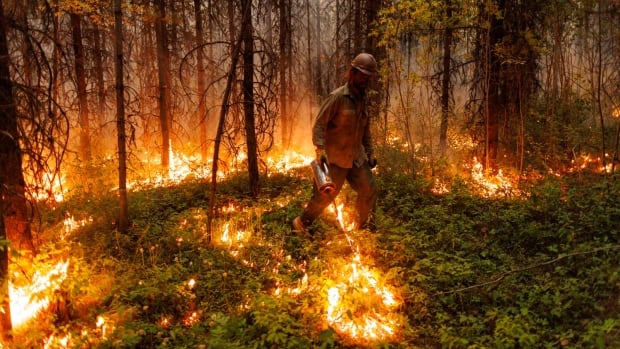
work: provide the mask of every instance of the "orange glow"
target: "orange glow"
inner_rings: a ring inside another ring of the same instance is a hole
[[[353,343],[360,344],[375,341],[387,341],[393,339],[397,336],[402,325],[402,317],[396,310],[400,306],[399,297],[378,271],[373,270],[362,263],[362,257],[359,252],[355,252],[359,250],[347,232],[355,229],[353,220],[345,213],[344,204],[334,204],[332,208],[354,254],[352,260],[344,265],[336,267],[333,273],[335,279],[326,281],[327,292],[325,309],[327,323],[338,333]]]
[[[445,194],[449,192],[450,191],[448,187],[445,183],[443,183],[437,178],[436,177],[434,184],[435,185],[431,188],[431,192],[432,192],[435,194]]]
[[[276,287],[274,291],[274,296],[279,296],[283,294],[287,294],[293,296],[297,296],[301,294],[302,292],[308,288],[308,276],[305,272],[303,277],[299,282],[298,280],[297,286],[293,287],[281,287],[279,283],[276,283]]]
[[[225,223],[224,226],[222,234],[220,238],[220,241],[225,244],[231,243],[231,241],[229,237],[229,223]]]
[[[199,322],[199,316],[197,312],[195,311],[191,311],[185,319],[183,319],[183,324],[187,326],[190,326],[195,324]]]
[[[162,318],[160,321],[160,326],[164,328],[169,328],[170,326],[170,321],[166,318]]]
[[[96,326],[99,330],[100,328],[102,339],[107,339],[107,333],[108,327],[106,319],[102,316],[99,316],[97,317]]]
[[[398,333],[402,325],[402,318],[396,311],[400,304],[394,291],[391,287],[381,280],[379,273],[363,265],[359,254],[355,254],[351,262],[335,271],[336,279],[332,281],[334,285],[328,288],[326,303],[326,319],[328,323],[338,333],[353,342],[360,344],[372,341],[386,341],[394,338]]]
[[[355,230],[355,222],[351,216],[344,210],[344,204],[342,203],[338,204],[335,199],[332,204],[333,205],[328,206],[328,212],[335,214],[337,220],[339,224],[341,229],[346,232]]]
[[[60,202],[64,201],[65,190],[63,188],[64,176],[47,173],[35,177],[26,170],[23,170],[27,191],[35,201],[48,201]]]
[[[32,278],[32,282],[28,285],[21,287],[16,287],[11,284],[9,286],[9,292],[11,312],[11,318],[14,329],[22,326],[32,319],[36,317],[38,313],[47,307],[50,303],[49,297],[45,295],[51,293],[60,288],[61,284],[67,276],[67,271],[69,264],[68,260],[65,262],[61,262],[45,274],[42,274],[37,271]]]
[[[92,216],[87,218],[81,219],[76,220],[73,215],[67,212],[63,221],[64,233],[60,237],[63,241],[65,237],[70,234],[77,229],[93,222]]]
[[[491,197],[504,196],[508,194],[516,194],[520,193],[515,182],[514,184],[512,179],[504,176],[501,168],[495,176],[485,173],[482,165],[474,156],[471,172],[472,180],[479,186],[480,194],[486,197]]]
[[[139,157],[141,165],[133,166],[134,170],[127,179],[126,188],[130,190],[142,187],[162,187],[177,184],[189,178],[211,179],[211,164],[204,162],[198,154],[187,155],[174,150],[170,147],[168,152],[169,160],[169,169],[165,174],[160,171],[160,155],[155,156],[146,151]],[[66,179],[66,173],[55,174],[47,173],[40,175],[31,175],[24,169],[27,192],[36,200],[41,201],[50,200],[56,202],[62,202],[71,188]],[[270,174],[274,172],[281,173],[286,173],[293,169],[307,166],[313,158],[294,151],[287,151],[280,154],[273,154],[265,158]],[[229,175],[237,173],[244,168],[247,160],[247,154],[241,151],[232,159],[226,161],[227,166],[223,169],[218,170],[217,175],[218,180],[226,179]],[[111,190],[119,190],[112,186]]]
[[[44,349],[59,348],[67,348],[71,347],[71,337],[68,333],[67,335],[60,337],[52,335],[44,341]]]
[[[249,232],[242,230],[238,230],[234,233],[229,230],[233,229],[230,222],[225,222],[222,227],[222,232],[219,239],[215,241],[220,245],[228,245],[228,247],[235,247],[242,248],[244,244],[249,240],[251,235]]]
[[[611,172],[613,164],[610,162],[603,166],[603,161],[601,157],[594,157],[588,154],[581,154],[573,159],[571,162],[573,166],[565,172],[572,173],[579,172],[588,169],[597,172],[602,173],[607,172]],[[606,157],[609,157],[609,154],[605,154]]]
[[[291,170],[309,165],[309,164],[315,158],[301,154],[294,151],[287,151],[274,157],[270,156],[267,159],[267,163],[269,168],[279,173],[287,173]]]

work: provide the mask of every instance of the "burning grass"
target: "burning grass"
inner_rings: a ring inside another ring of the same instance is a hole
[[[408,178],[378,176],[383,188],[379,213],[379,232],[375,234],[356,229],[352,222],[352,194],[347,188],[316,224],[314,239],[293,234],[288,226],[312,193],[306,157],[286,153],[281,160],[269,159],[274,169],[267,172],[261,196],[255,200],[244,194],[242,179],[222,177],[212,238],[206,239],[206,178],[196,173],[151,186],[140,184],[130,190],[132,225],[129,234],[119,234],[110,220],[114,190],[109,187],[80,200],[68,197],[53,207],[44,221],[55,228],[52,239],[67,245],[72,252],[54,253],[46,267],[35,269],[57,281],[46,283],[51,302],[20,330],[26,332],[38,325],[47,329],[38,329],[25,343],[54,348],[79,345],[109,347],[161,346],[176,347],[366,347],[387,346],[401,349],[418,345],[418,340],[446,347],[465,340],[474,343],[481,338],[500,336],[502,332],[484,333],[489,314],[499,314],[509,319],[511,303],[502,305],[503,294],[493,294],[493,308],[480,299],[492,296],[479,289],[484,297],[472,299],[470,295],[440,296],[443,291],[484,282],[500,269],[527,261],[527,254],[509,255],[515,251],[527,251],[540,257],[549,252],[550,232],[565,232],[570,215],[556,214],[563,219],[562,229],[536,225],[539,210],[547,222],[553,222],[554,211],[571,200],[545,201],[552,193],[537,193],[531,208],[527,200],[502,201],[504,193],[518,193],[518,182],[503,174],[492,178],[475,166],[469,169],[472,180],[471,194],[456,198],[449,195],[427,195]],[[572,234],[553,246],[556,252],[595,228],[572,227]],[[63,299],[69,317],[56,317]],[[503,292],[518,293],[523,284],[512,284]],[[65,278],[53,271],[67,263]],[[554,307],[552,302],[544,306],[560,313],[568,311]],[[34,277],[15,285],[27,287]],[[455,311],[467,315],[453,320]],[[86,261],[97,268],[96,272],[84,265]],[[451,187],[444,185],[441,192],[448,193]],[[544,318],[546,313],[536,313],[535,318]],[[469,328],[459,321],[473,322]],[[513,295],[527,301],[527,295]],[[537,312],[534,304],[526,310]]]
[[[342,261],[334,266],[330,278],[325,282],[326,294],[326,321],[337,333],[345,338],[347,342],[358,345],[369,345],[375,342],[386,342],[395,341],[398,337],[405,321],[399,309],[402,302],[395,287],[390,284],[383,273],[362,263],[362,255],[356,254],[348,261]]]

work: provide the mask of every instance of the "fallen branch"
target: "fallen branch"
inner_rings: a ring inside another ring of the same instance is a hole
[[[451,294],[458,293],[495,284],[499,283],[506,277],[512,274],[518,273],[532,269],[556,263],[564,259],[575,256],[594,254],[599,252],[608,250],[619,249],[620,245],[614,245],[612,246],[597,248],[593,250],[577,252],[570,253],[561,255],[556,258],[543,262],[517,269],[504,272],[500,274],[495,279],[479,284],[477,284],[466,287],[448,291],[440,292],[433,294],[434,296]]]

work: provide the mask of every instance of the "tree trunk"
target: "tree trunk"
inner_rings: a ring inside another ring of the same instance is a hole
[[[159,93],[158,103],[161,134],[162,138],[161,161],[162,170],[167,174],[170,168],[170,153],[171,145],[170,136],[172,121],[170,114],[170,54],[168,46],[168,39],[166,25],[166,4],[165,0],[155,0],[157,16],[155,24],[156,38]]]
[[[4,343],[12,341],[11,334],[12,326],[9,287],[9,276],[8,265],[9,261],[8,256],[8,249],[3,247],[0,251],[0,299],[2,299],[0,302],[0,337]],[[6,240],[7,236],[4,221],[4,202],[0,202],[0,239]]]
[[[281,135],[282,147],[287,148],[290,143],[291,116],[289,115],[287,87],[288,83],[287,76],[287,69],[291,68],[286,66],[289,61],[287,57],[288,53],[287,43],[289,42],[288,36],[290,36],[288,12],[289,0],[280,0],[279,3],[279,65],[280,87],[280,105]]]
[[[115,62],[116,84],[117,138],[119,170],[119,208],[118,231],[122,233],[126,232],[128,228],[128,209],[126,183],[126,156],[126,138],[125,121],[124,98],[123,65],[123,37],[122,14],[121,6],[122,0],[114,0],[114,16],[115,22],[114,26],[115,40]]]
[[[308,100],[308,120],[312,120],[313,114],[312,110],[315,104],[314,95],[313,91],[316,91],[314,71],[313,67],[312,50],[312,33],[313,29],[311,25],[311,21],[310,0],[306,0],[305,4],[306,10],[306,28],[307,52],[305,61],[307,62],[308,72],[307,78]]]
[[[27,212],[26,200],[24,196],[25,186],[22,170],[22,161],[18,138],[17,112],[13,96],[13,84],[10,78],[9,68],[10,62],[7,38],[7,24],[4,15],[4,1],[0,0],[0,114],[4,120],[0,125],[0,239],[3,245],[0,249],[0,334],[5,340],[10,340],[10,333],[12,329],[8,288],[8,246],[3,244],[7,240],[11,242],[14,249],[20,249],[27,247],[30,251],[34,251]]]
[[[99,141],[105,143],[101,145],[105,146],[108,144],[105,144],[106,134],[104,131],[106,128],[105,126],[107,122],[106,111],[106,86],[104,78],[104,72],[105,36],[98,24],[94,24],[94,50],[95,54],[93,56],[96,80],[97,98],[97,121],[98,119],[97,131],[100,135],[101,140]]]
[[[61,73],[62,69],[60,68],[62,59],[62,48],[58,47],[58,45],[54,45],[52,54],[51,73],[56,78],[52,80],[51,93],[52,100],[59,100],[58,96],[61,94],[62,85],[61,81],[65,80],[63,74]],[[52,0],[50,3],[51,9],[50,9],[53,27],[52,39],[56,42],[60,42],[60,20],[54,13],[58,12],[59,10],[58,0]],[[58,115],[58,106],[54,103],[52,106],[52,115]]]
[[[317,67],[316,77],[317,75],[316,83],[317,89],[316,89],[318,97],[324,95],[323,81],[322,76],[323,78],[322,63],[321,65],[322,50],[321,41],[322,43],[321,18],[321,9],[320,2],[317,3],[316,16],[316,61]]]
[[[447,145],[447,134],[450,111],[450,89],[451,67],[451,53],[452,37],[453,33],[452,28],[452,7],[451,0],[446,0],[445,4],[446,8],[446,16],[444,21],[445,25],[443,43],[443,69],[441,93],[441,109],[442,107],[439,139],[440,151],[440,156],[445,156]]]
[[[257,141],[255,131],[254,100],[253,84],[254,64],[253,58],[254,54],[253,35],[253,28],[251,10],[251,0],[242,0],[243,13],[249,12],[249,15],[243,17],[242,27],[243,45],[244,74],[243,81],[243,99],[247,152],[249,179],[249,185],[251,196],[255,198],[259,195],[259,174],[257,158]]]
[[[211,188],[209,204],[207,230],[208,240],[211,241],[212,233],[212,220],[215,214],[215,203],[217,187],[217,176],[219,157],[219,149],[224,131],[224,128],[227,114],[230,106],[229,101],[236,74],[235,73],[239,57],[240,49],[243,37],[241,32],[232,46],[231,59],[231,65],[227,75],[226,87],[223,94],[220,113],[218,121],[218,125],[214,143],[213,164],[211,172]],[[242,23],[244,23],[249,15],[250,6],[244,8],[245,11],[242,17]]]
[[[198,111],[200,130],[200,142],[201,156],[203,161],[206,161],[208,155],[207,136],[207,119],[205,94],[206,90],[204,60],[204,42],[203,19],[201,5],[201,0],[194,0],[196,41],[197,50],[196,65],[197,88],[198,104]]]
[[[77,88],[79,108],[79,119],[80,131],[79,135],[80,139],[79,152],[80,159],[83,161],[91,161],[90,131],[89,114],[87,95],[86,77],[85,68],[85,57],[82,39],[81,15],[72,12],[70,15],[71,22],[73,46],[75,59],[74,65],[76,77]]]
[[[6,124],[0,127],[0,181],[0,240],[6,241],[9,235],[5,225],[5,219],[10,223],[10,219],[5,218],[5,206],[10,206],[8,200],[11,195],[8,182],[14,175],[23,176],[21,172],[21,164],[20,151],[14,137],[17,133],[16,124],[17,113],[14,108],[12,92],[12,84],[9,74],[9,59],[7,43],[6,23],[5,21],[2,0],[0,0],[0,110],[6,119]],[[11,340],[10,335],[12,328],[10,302],[8,288],[9,277],[8,266],[8,248],[4,246],[0,250],[0,304],[0,335],[3,340]],[[14,173],[19,167],[19,173]]]
[[[354,56],[358,53],[366,49],[362,45],[366,36],[362,32],[362,24],[361,20],[362,16],[362,1],[354,1],[352,5],[353,7],[352,11],[353,11],[353,33],[352,51],[350,56]]]
[[[497,171],[497,162],[499,138],[499,115],[504,111],[500,93],[501,89],[500,74],[501,66],[500,58],[493,52],[492,48],[499,43],[503,35],[502,34],[501,26],[495,18],[491,22],[488,46],[489,52],[487,52],[489,59],[487,70],[488,72],[487,81],[485,127],[485,152],[484,165],[485,169],[492,171]]]

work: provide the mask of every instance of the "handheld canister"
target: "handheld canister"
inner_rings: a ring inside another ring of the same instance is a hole
[[[334,182],[333,182],[329,173],[329,168],[325,162],[320,162],[320,163],[315,160],[311,161],[311,166],[315,183],[317,187],[320,192],[326,194],[330,194],[335,191],[336,188]]]

